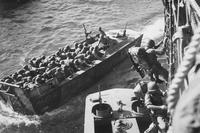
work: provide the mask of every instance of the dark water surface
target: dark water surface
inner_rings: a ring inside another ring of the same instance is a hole
[[[104,30],[117,29],[122,29],[128,22],[128,28],[137,31],[146,31],[148,35],[157,35],[156,30],[160,31],[162,27],[163,6],[160,0],[32,0],[34,1],[29,1],[23,4],[14,4],[1,1],[0,6],[0,78],[4,76],[12,73],[17,70],[23,65],[27,63],[30,58],[41,55],[49,55],[55,52],[60,47],[67,45],[72,45],[73,42],[84,37],[84,31],[81,24],[85,24],[88,30],[97,30],[100,25]],[[25,116],[19,115],[12,111],[8,108],[1,104],[0,109],[3,110],[0,116],[0,132],[37,132],[41,133],[45,132],[55,133],[59,132],[76,133],[83,132],[84,104],[84,100],[82,96],[78,96],[77,98],[71,101],[65,106],[58,109],[53,112],[48,113],[43,116]]]

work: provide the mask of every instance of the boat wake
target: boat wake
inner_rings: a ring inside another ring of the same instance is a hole
[[[27,116],[19,114],[13,111],[11,107],[8,106],[1,101],[0,102],[0,113],[1,111],[0,116],[0,132],[9,132],[13,130],[13,132],[16,128],[20,127],[20,128],[24,127],[28,127],[32,126],[36,127],[38,127],[36,126],[40,124],[39,118],[36,116]],[[13,128],[10,128],[11,127]]]

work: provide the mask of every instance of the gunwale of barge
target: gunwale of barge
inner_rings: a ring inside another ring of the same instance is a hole
[[[127,57],[127,51],[131,46],[140,44],[141,43],[142,35],[138,33],[131,30],[127,30],[127,32],[128,38],[124,38],[120,39],[118,38],[114,38],[115,35],[121,31],[119,30],[112,30],[106,33],[108,34],[111,39],[113,39],[117,40],[118,44],[109,50],[108,50],[106,58],[93,67],[89,68],[85,71],[75,76],[71,80],[67,79],[63,81],[58,85],[53,86],[50,88],[43,88],[44,90],[41,90],[42,88],[38,89],[37,89],[36,93],[38,93],[39,97],[36,97],[28,98],[25,94],[21,88],[15,88],[15,93],[17,93],[17,97],[21,106],[22,106],[26,109],[25,113],[23,110],[23,113],[28,114],[42,114],[47,111],[50,111],[62,105],[63,104],[73,96],[88,88],[93,84],[99,80],[108,73],[117,65]],[[12,101],[17,99],[15,97],[9,104],[13,105]],[[20,112],[20,109],[16,111]],[[12,99],[12,97],[8,99]]]

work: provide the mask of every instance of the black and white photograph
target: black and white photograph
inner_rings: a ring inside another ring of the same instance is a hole
[[[200,133],[200,0],[0,0],[0,133]]]

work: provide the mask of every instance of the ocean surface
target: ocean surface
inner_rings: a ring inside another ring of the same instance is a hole
[[[0,78],[6,75],[13,73],[27,63],[29,59],[42,55],[50,55],[57,51],[59,47],[62,47],[66,45],[72,45],[74,41],[84,38],[83,24],[86,25],[87,30],[97,31],[99,26],[101,26],[103,30],[119,29],[123,29],[127,23],[127,28],[143,33],[146,37],[155,39],[159,37],[163,34],[164,23],[163,14],[163,6],[161,0],[32,0],[22,4],[9,2],[5,0],[0,0]],[[0,132],[5,133],[51,133],[83,133],[84,117],[84,97],[81,93],[80,95],[70,101],[58,109],[40,116],[26,116],[18,114],[0,102]]]

